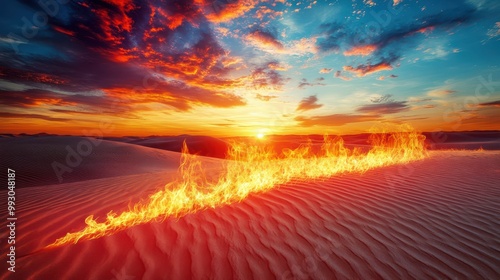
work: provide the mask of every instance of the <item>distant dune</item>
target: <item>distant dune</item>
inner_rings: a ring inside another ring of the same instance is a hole
[[[0,139],[0,159],[0,167],[4,170],[8,168],[20,171],[17,178],[18,188],[74,182],[95,179],[173,170],[177,170],[180,159],[180,154],[126,143],[89,138],[70,136],[21,136]],[[59,173],[62,180],[61,182],[57,173]]]
[[[428,159],[403,166],[394,166],[372,170],[364,174],[350,174],[319,181],[294,182],[265,193],[255,194],[240,203],[194,213],[181,218],[145,224],[127,229],[111,236],[48,250],[39,250],[67,232],[83,229],[85,216],[93,214],[101,218],[110,210],[120,212],[175,177],[173,168],[178,162],[174,154],[161,163],[170,168],[162,172],[118,176],[57,185],[26,188],[17,191],[19,225],[17,243],[18,260],[15,275],[2,270],[0,279],[333,279],[500,279],[500,273],[500,168],[500,151],[434,151]],[[134,173],[145,153],[150,156],[151,150],[126,144],[103,142],[105,149],[117,150],[115,154],[98,153],[117,162],[115,168]],[[42,146],[47,152],[57,150],[58,143],[46,140]],[[136,153],[137,161],[122,162],[131,157],[125,153]],[[103,165],[89,164],[88,169],[110,168]],[[215,166],[220,162],[207,160],[207,166]],[[2,190],[0,199],[6,201],[6,192]],[[2,252],[6,252],[6,243],[2,242]],[[63,140],[74,143],[80,138]],[[45,165],[53,159],[44,157]]]
[[[477,132],[445,132],[423,133],[427,138],[428,147],[435,150],[446,149],[465,149],[469,150],[473,149],[500,150],[500,132],[496,131],[479,131]]]
[[[196,154],[209,157],[222,158],[222,159],[226,158],[228,147],[228,143],[220,139],[208,136],[179,135],[181,136],[161,136],[139,137],[109,137],[105,139],[115,141],[124,142],[132,144],[170,151],[181,152],[184,141],[188,147],[191,154]]]

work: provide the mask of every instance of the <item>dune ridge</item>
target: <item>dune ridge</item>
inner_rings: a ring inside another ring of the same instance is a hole
[[[21,171],[17,179],[17,188],[51,185],[111,177],[117,177],[127,175],[159,172],[177,169],[180,161],[180,154],[175,152],[167,151],[131,144],[86,137],[68,136],[26,136],[0,139],[1,148],[0,153],[0,167],[4,169],[9,168]],[[55,162],[59,163],[58,170],[69,168],[69,172],[62,172],[60,181],[52,164]],[[204,161],[217,162],[216,159],[202,157]],[[81,155],[77,152],[82,150],[86,153]]]

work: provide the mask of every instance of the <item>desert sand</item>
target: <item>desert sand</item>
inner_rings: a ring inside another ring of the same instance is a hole
[[[179,164],[179,154],[126,143],[103,141],[96,152],[84,159],[68,181],[59,184],[42,173],[30,174],[32,180],[18,181],[28,184],[32,181],[49,183],[16,189],[17,209],[16,272],[1,271],[1,279],[410,279],[500,279],[500,151],[431,151],[429,158],[402,166],[392,166],[371,170],[363,174],[349,174],[316,181],[295,181],[264,193],[253,194],[242,202],[189,214],[184,217],[139,225],[105,237],[49,249],[42,249],[69,232],[78,231],[85,226],[84,219],[89,215],[103,218],[111,210],[119,213],[173,179]],[[19,179],[23,171],[51,165],[53,150],[64,151],[64,145],[79,142],[80,138],[56,140],[47,138],[35,141],[44,149],[35,149],[31,165],[19,170]],[[203,164],[215,175],[219,169],[222,159],[202,158]],[[6,201],[7,191],[1,190],[0,199]],[[2,242],[2,252],[7,252],[6,242]],[[1,216],[6,217],[5,209],[0,209]],[[40,151],[48,156],[40,158]],[[59,152],[59,158],[64,157],[64,152]]]

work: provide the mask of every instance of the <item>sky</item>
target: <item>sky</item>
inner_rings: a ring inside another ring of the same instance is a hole
[[[39,1],[18,0],[8,2],[0,13],[0,133],[49,133],[79,135],[98,134],[109,136],[179,135],[244,136],[262,134],[353,134],[371,131],[378,126],[407,123],[422,131],[500,130],[500,2],[495,0],[417,1],[402,0],[302,1],[219,0],[151,1],[116,0],[96,1],[43,0]]]

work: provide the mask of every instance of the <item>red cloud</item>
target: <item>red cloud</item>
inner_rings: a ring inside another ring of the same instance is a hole
[[[95,9],[91,8],[91,11],[99,18],[99,22],[102,34],[97,34],[102,40],[110,42],[115,45],[120,45],[124,38],[121,34],[123,32],[129,32],[132,30],[133,20],[129,17],[128,13],[129,13],[136,8],[132,0],[126,0],[122,1],[118,0],[109,0],[109,4],[113,5],[118,12],[112,12],[108,9],[100,8],[102,9]]]
[[[58,32],[65,34],[69,36],[74,36],[75,34],[75,32],[58,26],[53,26],[53,29]]]

